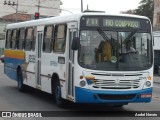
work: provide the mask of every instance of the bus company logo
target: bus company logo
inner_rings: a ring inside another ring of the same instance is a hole
[[[118,80],[117,78],[115,81],[116,84],[119,84],[120,82],[119,78]]]
[[[29,60],[27,61],[34,63],[35,63],[35,55],[29,55]]]
[[[2,112],[2,117],[12,117],[11,114],[11,112]]]
[[[42,113],[38,112],[0,112],[2,113],[0,117],[2,117],[6,118],[7,116],[7,118],[12,117],[42,117]]]

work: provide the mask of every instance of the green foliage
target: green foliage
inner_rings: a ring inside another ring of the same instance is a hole
[[[154,0],[141,0],[140,5],[141,6],[137,6],[139,7],[131,12],[134,12],[132,13],[138,15],[147,16],[151,21],[153,24],[153,20],[154,6]]]

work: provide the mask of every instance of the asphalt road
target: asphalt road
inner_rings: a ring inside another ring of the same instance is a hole
[[[0,111],[63,111],[61,112],[67,111],[76,111],[81,110],[81,111],[86,110],[90,111],[93,110],[101,111],[102,110],[107,112],[109,111],[113,111],[113,116],[114,116],[114,111],[124,111],[130,113],[128,112],[135,111],[160,111],[160,84],[155,83],[154,85],[153,94],[153,98],[151,102],[149,103],[136,103],[129,104],[121,108],[116,108],[104,106],[81,105],[71,105],[71,107],[64,109],[57,107],[54,101],[52,96],[50,94],[44,93],[38,91],[34,91],[34,90],[24,93],[19,92],[17,88],[17,82],[9,79],[6,75],[3,74],[3,65],[4,64],[0,63]],[[73,112],[73,116],[75,116],[75,117],[66,117],[60,116],[54,117],[55,120],[65,120],[78,119],[82,119],[80,115],[84,116],[82,114],[78,114],[78,116],[74,115],[74,112]],[[120,118],[118,117],[112,117],[111,118],[104,116],[106,117],[95,117],[89,116],[91,117],[84,118],[83,119],[99,119],[108,119],[120,120]],[[141,117],[124,117],[121,119],[126,120],[130,120],[135,119],[142,120],[144,119]],[[157,117],[153,118],[147,117],[143,118],[147,120],[151,119],[156,120],[160,119]],[[0,118],[0,120],[8,120],[8,118]],[[21,118],[11,118],[17,120]],[[39,120],[39,118],[33,118],[35,119]],[[40,118],[42,119],[46,119],[47,118]],[[48,118],[48,119],[52,119],[53,118]],[[31,119],[33,119],[32,118],[28,118]],[[116,112],[115,115],[116,116]]]

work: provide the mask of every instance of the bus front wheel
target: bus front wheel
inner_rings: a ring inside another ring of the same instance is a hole
[[[25,85],[23,84],[23,80],[22,71],[19,69],[17,72],[17,78],[18,86],[18,90],[21,92],[25,92]]]

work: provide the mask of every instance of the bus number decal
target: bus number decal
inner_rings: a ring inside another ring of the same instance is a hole
[[[34,63],[35,63],[35,55],[29,55],[29,62]]]
[[[55,61],[50,61],[50,65],[53,66],[57,66],[57,62]]]

